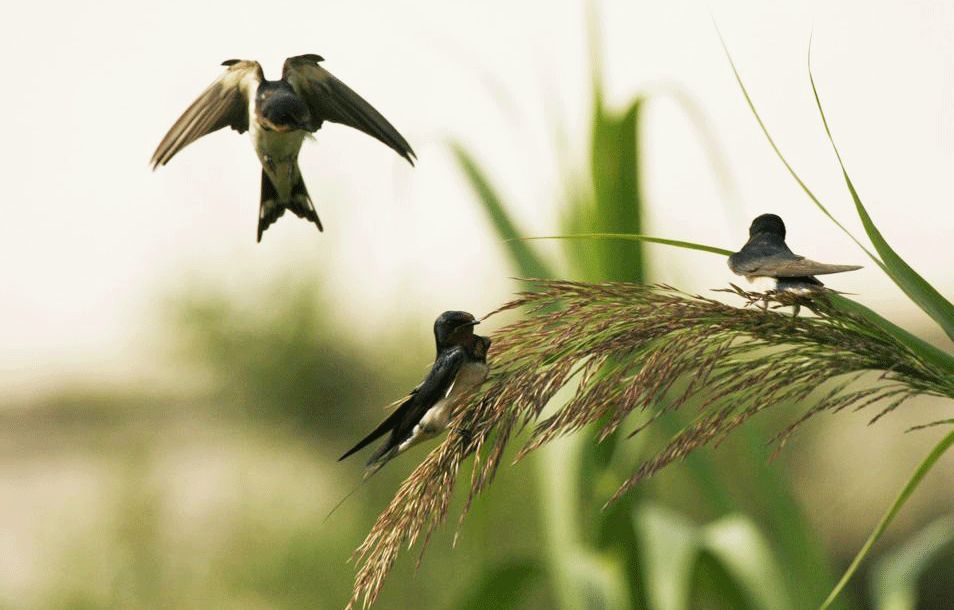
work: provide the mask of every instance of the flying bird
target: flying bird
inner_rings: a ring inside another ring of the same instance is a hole
[[[388,439],[370,456],[366,478],[374,473],[387,462],[414,445],[437,436],[446,430],[454,414],[451,409],[458,397],[473,389],[484,381],[488,373],[486,354],[491,342],[489,338],[476,335],[472,328],[479,323],[471,314],[461,311],[446,311],[437,318],[434,325],[437,355],[429,374],[400,404],[393,413],[364,438],[339,458],[340,462],[386,434]]]
[[[789,249],[785,241],[786,231],[784,223],[780,217],[774,214],[763,214],[754,219],[750,226],[748,240],[741,250],[728,257],[728,266],[737,275],[745,276],[749,281],[768,280],[769,290],[779,292],[785,291],[800,294],[807,294],[821,289],[825,284],[813,276],[858,270],[862,266],[852,265],[839,265],[820,263],[795,254]]]
[[[298,155],[305,137],[321,128],[325,121],[343,124],[359,130],[381,141],[413,165],[415,154],[403,136],[370,104],[319,64],[324,58],[313,53],[289,58],[284,63],[281,80],[267,81],[260,64],[252,60],[228,60],[222,63],[228,68],[192,104],[175,123],[160,143],[151,160],[153,169],[166,164],[182,149],[201,137],[228,126],[240,133],[249,132],[257,155],[262,165],[261,192],[257,239],[259,243],[265,230],[288,210],[316,225],[320,232],[323,228],[304,183],[298,165]]]

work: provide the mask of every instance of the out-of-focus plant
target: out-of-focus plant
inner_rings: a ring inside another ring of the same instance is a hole
[[[217,393],[244,407],[249,414],[299,430],[314,439],[330,433],[336,438],[343,434],[359,432],[360,423],[340,405],[373,405],[384,393],[380,362],[372,362],[353,344],[353,339],[329,318],[314,287],[321,283],[286,280],[262,288],[260,297],[246,306],[230,300],[226,292],[201,289],[187,292],[176,300],[173,307],[174,323],[180,332],[185,354],[212,377]]]

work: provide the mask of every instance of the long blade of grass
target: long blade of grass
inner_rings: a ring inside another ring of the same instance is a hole
[[[853,183],[846,170],[843,159],[833,138],[820,98],[813,75],[811,65],[811,46],[809,46],[808,64],[809,76],[814,97],[825,130],[839,164],[845,182],[867,235],[884,263],[882,268],[885,272],[909,298],[938,323],[949,337],[954,341],[954,304],[947,300],[929,283],[903,260],[887,242],[871,218],[861,200]]]
[[[916,469],[894,502],[889,508],[857,554],[850,565],[834,588],[819,608],[819,610],[826,610],[839,595],[874,545],[897,515],[923,479],[939,459],[954,443],[954,432],[951,432],[940,441]]]
[[[732,254],[732,250],[687,241],[662,238],[647,235],[620,233],[588,233],[584,234],[522,237],[517,239],[522,241],[543,240],[572,240],[576,239],[591,240],[620,240],[637,241],[660,244],[728,256]]]
[[[833,215],[820,201],[800,177],[784,156],[772,137],[757,110],[744,83],[718,26],[714,24],[721,43],[737,82],[750,110],[770,145],[789,173],[805,193],[824,214],[850,238],[879,266],[884,268],[884,264],[858,239],[843,225]]]

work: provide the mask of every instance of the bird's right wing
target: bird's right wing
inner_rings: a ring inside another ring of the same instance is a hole
[[[172,157],[186,146],[203,136],[228,126],[243,134],[248,129],[249,119],[249,102],[255,95],[259,84],[264,78],[262,68],[258,62],[250,60],[228,60],[222,64],[229,68],[201,94],[178,119],[160,143],[151,160],[153,169],[166,164]]]

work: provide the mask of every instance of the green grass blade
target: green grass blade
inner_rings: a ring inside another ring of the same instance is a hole
[[[772,137],[757,110],[744,83],[722,35],[716,25],[716,30],[725,53],[740,89],[750,110],[774,152],[797,183],[814,204],[835,224],[865,252],[877,264],[883,268],[883,263],[860,241],[843,225],[833,215],[820,201],[796,172],[784,156]]]
[[[839,164],[843,177],[865,230],[874,247],[884,264],[882,268],[885,272],[909,298],[938,323],[949,337],[954,341],[954,304],[947,300],[930,284],[903,260],[887,242],[872,220],[861,200],[854,185],[847,172],[841,155],[834,141],[817,89],[811,69],[811,53],[809,48],[809,74],[812,90],[822,122]]]
[[[669,239],[637,234],[621,233],[587,233],[583,234],[548,236],[538,236],[518,238],[522,241],[541,240],[621,240],[636,241],[666,245],[687,249],[707,252],[726,256],[731,255],[733,251],[713,246],[686,241]]]
[[[954,544],[954,516],[949,515],[936,520],[921,530],[912,538],[905,541],[902,546],[881,559],[873,571],[869,581],[877,610],[916,610],[918,599],[918,581],[944,554],[945,549]]]
[[[552,277],[551,272],[541,258],[529,247],[518,239],[519,232],[496,191],[483,171],[470,154],[459,143],[451,143],[451,149],[463,172],[498,234],[503,239],[512,262],[523,276],[537,278]]]
[[[838,596],[856,571],[861,563],[913,493],[926,475],[933,467],[938,460],[954,443],[954,432],[951,432],[940,441],[917,468],[900,493],[857,554],[842,577],[826,599],[821,605],[819,610],[826,610]]]

